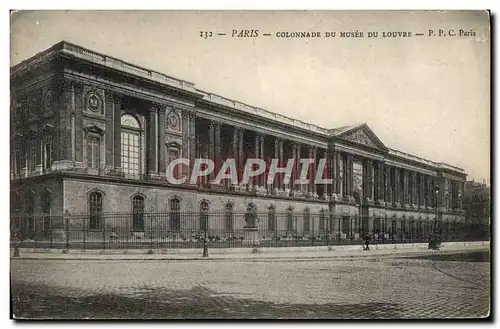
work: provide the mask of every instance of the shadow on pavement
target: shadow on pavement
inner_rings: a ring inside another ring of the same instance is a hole
[[[50,287],[42,286],[37,287],[18,284],[12,284],[13,311],[15,318],[36,319],[82,319],[86,318],[101,319],[252,319],[356,319],[395,318],[403,316],[395,304],[375,303],[341,305],[335,304],[279,304],[231,297],[226,294],[222,296],[209,289],[198,286],[190,290],[171,290],[162,288],[142,289],[136,293],[130,290],[131,296],[108,294],[80,297],[73,297],[63,296],[51,293]]]
[[[439,261],[452,261],[475,262],[490,262],[490,251],[475,251],[473,252],[468,252],[448,254],[433,254],[425,255],[410,257],[405,257],[405,259],[417,259]]]

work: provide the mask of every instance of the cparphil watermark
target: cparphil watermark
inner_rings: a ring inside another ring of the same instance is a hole
[[[169,183],[175,185],[185,184],[189,181],[189,184],[196,185],[199,180],[214,177],[209,184],[222,184],[223,180],[232,185],[247,185],[251,180],[262,176],[267,177],[266,184],[270,185],[274,184],[278,174],[283,176],[282,182],[286,185],[289,184],[294,174],[296,178],[293,183],[296,185],[309,185],[310,183],[312,164],[316,163],[314,158],[302,158],[297,162],[293,159],[289,159],[283,167],[279,159],[272,159],[267,162],[265,160],[257,158],[248,158],[242,169],[237,167],[235,158],[227,158],[221,165],[217,173],[214,172],[216,165],[213,160],[206,158],[195,158],[190,175],[188,174],[191,163],[189,159],[183,158],[179,158],[170,162],[166,169],[166,178]],[[331,184],[333,179],[323,177],[326,167],[326,159],[322,158],[318,162],[313,182],[315,184]]]

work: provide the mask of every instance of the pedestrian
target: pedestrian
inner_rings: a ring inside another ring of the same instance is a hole
[[[370,236],[368,235],[366,235],[365,238],[364,250],[370,250],[369,248]]]

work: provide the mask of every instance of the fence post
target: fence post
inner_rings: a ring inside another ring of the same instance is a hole
[[[278,240],[278,216],[279,216],[275,211],[274,214],[274,227],[275,229],[274,236],[273,240],[275,240],[275,244],[277,247],[279,243]]]
[[[69,218],[70,214],[68,210],[66,209],[64,216],[65,226],[66,244],[66,249],[62,251],[64,252],[62,253],[68,253],[69,251]]]
[[[152,226],[153,219],[153,208],[151,208],[150,215],[150,234],[149,232],[150,238],[150,248],[148,252],[148,254],[153,254],[152,245],[153,247],[153,224]]]
[[[86,218],[84,215],[83,220],[83,249],[85,252],[86,248],[86,234],[87,236],[86,227],[87,227],[86,224]]]
[[[102,216],[103,234],[103,250],[105,253],[106,247],[106,223],[105,216]]]
[[[208,214],[206,218],[205,215],[203,219],[204,223],[204,230],[203,247],[203,256],[204,258],[208,258],[209,257],[207,241],[207,237],[208,221]]]
[[[312,221],[312,228],[311,241],[311,245],[314,246],[315,234],[315,215],[310,215],[312,214],[308,215],[311,217]]]
[[[338,227],[337,225],[338,229],[337,240],[337,244],[339,244],[340,246],[341,240],[341,228],[340,223],[341,225],[341,219],[339,215],[338,220]]]
[[[19,227],[18,228],[17,231],[14,236],[16,239],[14,246],[14,250],[13,257],[20,257],[19,250],[19,246],[21,239],[21,224],[15,226]],[[19,220],[19,224],[20,223],[23,221]],[[12,238],[12,233],[11,235],[11,240]]]

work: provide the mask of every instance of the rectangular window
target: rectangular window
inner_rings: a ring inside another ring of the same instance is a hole
[[[15,144],[15,174],[20,174],[21,172],[21,170],[24,166],[23,162],[24,158],[22,151],[21,145],[19,142]]]
[[[43,159],[44,169],[46,170],[51,168],[52,164],[52,138],[51,136],[47,136],[44,140],[43,151]]]
[[[87,166],[90,168],[99,168],[100,166],[100,139],[97,137],[93,136],[89,136],[87,140]]]
[[[287,230],[289,231],[293,231],[293,213],[290,211],[288,211],[287,214]]]
[[[276,213],[274,210],[270,210],[268,213],[268,230],[271,231],[275,231],[276,229]]]
[[[33,139],[29,141],[29,170],[30,172],[34,172],[36,169],[36,141],[37,140]]]
[[[303,229],[303,233],[306,234],[310,233],[310,216],[309,212],[305,212],[304,215]]]
[[[121,156],[122,166],[125,174],[130,175],[139,175],[140,171],[140,145],[139,141],[140,139],[138,134],[129,132],[122,132],[121,137],[122,137],[121,150]]]
[[[350,236],[350,217],[348,216],[343,216],[342,221],[342,232],[348,236]]]

